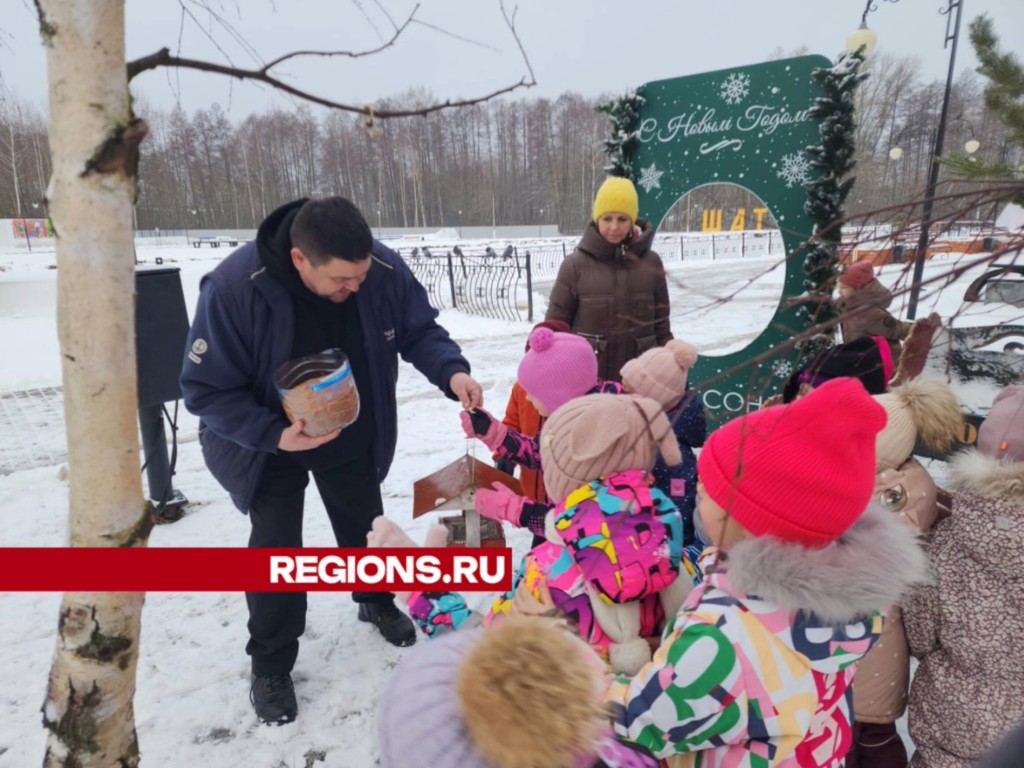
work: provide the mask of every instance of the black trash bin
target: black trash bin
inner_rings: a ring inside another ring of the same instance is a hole
[[[894,263],[903,263],[905,260],[907,250],[905,245],[895,245],[892,250],[892,259]]]
[[[991,236],[983,237],[982,244],[982,252],[992,252],[995,248],[995,238]]]

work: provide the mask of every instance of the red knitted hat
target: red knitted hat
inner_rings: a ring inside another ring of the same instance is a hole
[[[861,289],[870,283],[875,277],[872,263],[869,261],[858,261],[846,269],[839,277],[839,283],[857,289]]]
[[[795,403],[765,408],[727,423],[711,434],[698,459],[698,476],[710,498],[754,536],[769,536],[810,547],[825,546],[838,538],[862,515],[872,496],[875,479],[875,448],[877,435],[886,423],[886,411],[869,395],[857,378],[839,378],[828,381]]]

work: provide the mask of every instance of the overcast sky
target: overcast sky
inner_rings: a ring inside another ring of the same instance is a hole
[[[733,67],[766,60],[779,48],[786,53],[802,47],[833,58],[844,46],[846,36],[859,25],[864,0],[720,0],[700,3],[684,0],[520,0],[517,6],[506,0],[507,9],[517,8],[516,25],[538,82],[536,87],[518,92],[523,97],[553,97],[571,90],[592,98],[601,93],[619,93],[648,81]],[[421,0],[416,23],[408,28],[393,48],[370,58],[293,61],[277,70],[294,84],[334,100],[362,104],[420,86],[438,96],[476,96],[515,82],[526,74],[525,65],[503,21],[498,0]],[[400,25],[415,7],[413,0],[128,0],[127,5],[127,57],[136,58],[167,46],[185,56],[250,67],[254,56],[201,8],[211,6],[264,61],[298,49],[363,50],[379,45],[393,34],[382,8]],[[132,89],[160,108],[180,104],[190,112],[219,101],[237,119],[275,105],[290,108],[295,104],[259,86],[236,83],[220,75],[161,70],[137,76]],[[867,22],[879,35],[879,49],[918,57],[925,78],[945,78],[949,51],[943,47],[947,18],[938,12],[947,0],[878,0]],[[46,100],[46,63],[31,0],[4,0],[0,30],[0,74],[10,91],[42,107]],[[967,37],[967,22],[985,12],[994,19],[1004,49],[1020,51],[1024,17],[1023,0],[966,0],[956,72],[978,66]],[[183,7],[196,17],[183,20]]]

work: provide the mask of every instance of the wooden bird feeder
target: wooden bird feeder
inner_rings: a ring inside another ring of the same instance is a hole
[[[440,521],[448,530],[448,546],[473,547],[506,547],[505,541],[500,523],[479,516],[474,507],[475,490],[479,488],[490,488],[493,482],[499,482],[518,494],[523,495],[522,487],[516,478],[470,456],[465,455],[443,468],[414,482],[413,518],[417,518],[432,511],[459,510],[461,515],[442,517]]]

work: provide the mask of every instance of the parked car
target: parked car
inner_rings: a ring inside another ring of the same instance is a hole
[[[1024,309],[1024,265],[1003,265],[995,264],[972,281],[964,293],[962,311],[952,319],[951,326],[943,328],[933,337],[931,349],[923,375],[951,382],[965,407],[965,430],[959,442],[968,446],[976,441],[978,427],[987,414],[995,395],[1004,387],[1012,385],[1024,386]],[[923,455],[932,455],[921,449]]]

